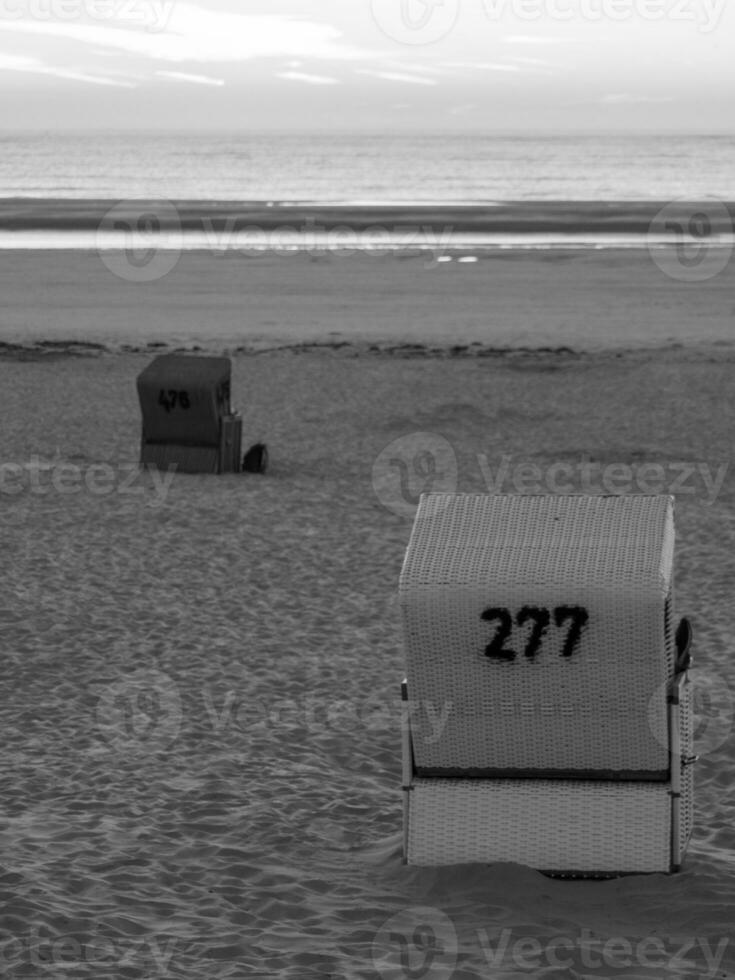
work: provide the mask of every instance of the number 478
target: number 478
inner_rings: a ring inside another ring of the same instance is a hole
[[[516,657],[516,651],[504,645],[511,635],[513,627],[513,616],[507,608],[499,607],[490,607],[481,614],[482,621],[498,623],[495,634],[485,650],[485,655],[493,660],[513,661]],[[515,622],[520,628],[530,621],[533,625],[526,644],[524,654],[527,659],[534,659],[539,651],[544,637],[552,620],[552,613],[548,608],[525,606],[515,615]],[[568,629],[561,655],[567,658],[571,657],[589,620],[588,610],[579,606],[558,606],[553,611],[554,624],[559,628],[568,623]]]
[[[177,405],[181,408],[186,410],[190,408],[190,401],[188,391],[167,390],[161,389],[159,393],[158,402],[165,410],[168,413],[175,409]]]

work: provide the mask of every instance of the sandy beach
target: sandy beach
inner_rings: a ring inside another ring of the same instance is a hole
[[[274,978],[281,980],[434,977],[735,977],[735,818],[731,591],[735,565],[735,473],[731,466],[735,407],[732,291],[727,273],[701,285],[674,282],[651,262],[632,255],[493,256],[475,264],[425,268],[423,259],[271,257],[245,260],[188,255],[159,283],[133,284],[112,276],[95,254],[4,253],[0,269],[4,306],[0,337],[3,586],[0,599],[3,660],[0,956],[7,977]],[[692,618],[699,703],[695,835],[681,874],[589,882],[556,881],[516,865],[422,870],[401,865],[399,688],[403,667],[395,588],[411,526],[410,499],[386,492],[380,454],[409,451],[418,432],[448,441],[456,457],[459,492],[552,490],[552,467],[565,463],[574,492],[640,492],[653,483],[677,496],[676,612]],[[272,460],[267,476],[159,477],[137,473],[140,419],[134,380],[157,350],[148,343],[232,351],[234,402],[243,413],[245,445],[265,440]],[[417,922],[447,939],[434,960],[410,945]],[[414,973],[401,964],[397,934],[406,937]],[[110,349],[69,348],[68,340],[101,343]]]
[[[323,253],[160,252],[152,258],[150,269],[161,277],[149,282],[132,281],[131,261],[121,252],[1,251],[0,286],[3,298],[0,341],[83,339],[115,348],[146,348],[150,342],[232,351],[314,343],[392,346],[407,344],[439,349],[474,344],[487,348],[569,347],[575,350],[622,349],[733,342],[732,259],[725,253],[723,266],[703,282],[685,281],[677,253],[661,253],[659,266],[645,250],[451,252],[444,263],[442,250],[383,255]]]

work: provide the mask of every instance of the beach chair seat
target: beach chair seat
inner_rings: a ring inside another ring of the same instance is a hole
[[[687,626],[678,625],[673,608],[674,499],[663,496],[511,496],[432,494],[421,497],[401,574],[399,591],[405,654],[403,766],[404,792],[404,858],[418,865],[513,861],[556,874],[596,875],[677,870],[692,830],[692,727]]]
[[[141,465],[165,470],[172,469],[187,473],[218,473],[238,471],[241,465],[241,418],[230,409],[231,363],[230,358],[198,356],[185,354],[166,354],[157,357],[138,377],[137,384],[142,416]]]

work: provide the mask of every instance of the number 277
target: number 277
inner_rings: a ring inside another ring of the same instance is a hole
[[[514,618],[508,608],[498,607],[490,607],[481,614],[482,621],[497,623],[495,634],[485,650],[485,655],[492,659],[512,661],[516,658],[516,651],[504,645],[511,635],[514,623]],[[548,608],[525,606],[515,616],[515,624],[521,628],[528,622],[532,622],[532,628],[527,640],[524,655],[528,659],[534,659],[540,648],[544,637],[552,621],[552,613]],[[567,658],[571,657],[589,620],[588,610],[579,606],[558,606],[553,611],[553,620],[556,627],[560,628],[568,623],[568,629],[561,655]]]

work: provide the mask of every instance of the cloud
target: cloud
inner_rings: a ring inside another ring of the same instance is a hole
[[[477,71],[516,72],[521,71],[517,64],[499,63],[469,62],[443,62],[442,64],[448,68]]]
[[[328,60],[352,60],[371,56],[369,52],[354,48],[343,41],[341,32],[332,25],[316,21],[296,19],[282,15],[251,15],[204,9],[191,3],[177,2],[170,15],[166,30],[159,32],[133,24],[76,23],[57,21],[0,20],[0,32],[54,37],[147,58],[173,62],[241,62],[257,58],[280,57],[307,57]]]
[[[554,37],[547,35],[509,35],[501,39],[503,43],[519,45],[552,45],[561,43],[565,43],[573,39],[561,37]]]
[[[513,55],[512,58],[514,63],[518,65],[527,66],[542,71],[549,70],[558,71],[562,66],[558,63],[553,63],[545,60],[527,56]]]
[[[436,80],[420,76],[396,72],[391,72],[369,69],[356,69],[356,73],[388,81],[433,86],[438,85]]]
[[[332,77],[317,75],[294,71],[276,73],[275,77],[287,80],[291,80],[316,85],[327,85],[340,84],[338,80]]]
[[[160,70],[155,73],[157,77],[178,81],[196,84],[214,86],[220,87],[225,85],[224,79],[214,78],[206,76],[173,71]]]
[[[409,67],[411,73],[417,73],[420,75],[434,75],[445,76],[450,73],[442,64],[430,65],[423,63],[412,62],[410,66],[403,62],[391,60],[385,60],[381,62],[381,70],[396,71],[403,74]]]
[[[646,104],[664,103],[674,101],[672,97],[657,97],[624,93],[618,94],[609,94],[604,96],[599,100],[601,104],[612,105],[623,105]]]
[[[0,54],[0,71],[11,71],[29,74],[51,76],[59,79],[97,85],[124,88],[136,88],[135,84],[127,80],[105,76],[93,75],[83,72],[46,65],[37,59],[28,57]]]
[[[14,70],[21,71],[28,70],[34,66],[40,64],[36,59],[26,57],[0,54],[0,70]]]

